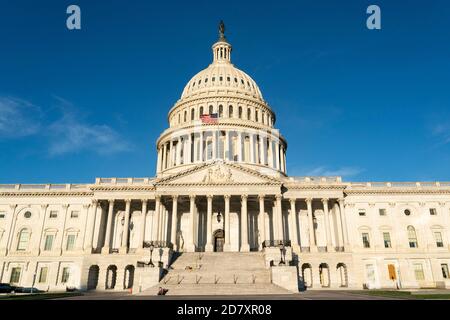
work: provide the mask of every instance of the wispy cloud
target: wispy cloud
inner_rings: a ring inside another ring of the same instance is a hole
[[[47,147],[49,156],[57,156],[65,154],[87,151],[99,154],[111,154],[131,150],[131,144],[119,133],[110,126],[106,124],[91,123],[84,119],[84,115],[81,109],[77,108],[69,101],[57,96],[53,96],[56,101],[56,106],[51,108],[53,115],[56,109],[60,113],[60,117],[55,120],[50,120],[46,118],[40,108],[27,101],[16,98],[12,98],[0,97],[0,137],[16,138],[33,135],[41,135],[46,138],[48,145]]]
[[[361,173],[365,171],[365,169],[357,167],[347,166],[337,168],[333,169],[326,166],[319,166],[311,169],[293,168],[290,170],[290,174],[301,176],[336,176],[349,177],[356,176]]]
[[[437,137],[438,137],[439,141],[439,144],[443,145],[444,144],[449,144],[450,142],[450,122],[448,123],[438,123],[433,126],[431,130],[432,130],[432,134]]]
[[[41,125],[40,120],[42,114],[40,108],[25,100],[12,97],[0,97],[0,138],[17,138],[36,134],[39,130]]]

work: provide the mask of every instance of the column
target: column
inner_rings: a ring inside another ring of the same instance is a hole
[[[155,208],[153,216],[152,235],[152,240],[154,241],[158,241],[159,239],[159,225],[161,205],[161,197],[160,195],[156,195],[155,198]]]
[[[164,143],[163,147],[162,162],[162,166],[161,170],[162,170],[166,169],[167,161],[167,143]]]
[[[102,249],[102,253],[109,253],[110,246],[111,232],[112,222],[113,218],[114,200],[109,200],[109,206],[107,220],[107,224],[105,236],[105,241]]]
[[[59,245],[58,247],[57,245],[56,251],[57,251],[61,253],[66,249],[63,247],[64,241],[64,239],[66,235],[66,225],[68,212],[69,204],[62,204],[64,220],[61,237],[61,241]]]
[[[259,202],[259,216],[261,229],[260,230],[260,239],[259,248],[261,251],[262,247],[262,243],[266,240],[265,230],[266,231],[265,209],[264,206],[264,195],[260,195],[258,196]]]
[[[87,249],[90,230],[89,227],[91,223],[95,223],[95,209],[96,209],[95,205],[93,206],[92,207],[94,212],[90,213],[91,204],[84,204],[82,209],[85,209],[85,226],[83,232],[83,238],[82,249],[83,251]],[[93,218],[92,218],[94,215],[94,221]],[[92,248],[92,247],[93,246],[89,247]]]
[[[241,132],[237,132],[238,138],[238,162],[242,162],[242,134]]]
[[[231,160],[230,151],[230,141],[229,132],[227,129],[226,133],[225,146],[225,160]]]
[[[206,221],[207,227],[207,240],[205,248],[205,252],[209,252],[213,251],[212,238],[212,207],[213,195],[207,195],[207,217]]]
[[[43,204],[45,205],[41,205],[41,212],[43,215],[42,220],[43,218],[43,221],[40,230],[39,236],[40,238],[37,249],[39,249],[38,250],[39,255],[42,250],[41,248],[42,244],[42,240],[44,236],[44,232],[45,222],[46,221],[48,204]]]
[[[171,242],[173,246],[173,250],[177,250],[176,245],[177,224],[177,208],[178,196],[176,195],[175,194],[172,198],[172,215],[171,234]]]
[[[92,249],[97,249],[97,244],[94,248],[94,244],[93,242],[94,240],[96,224],[98,217],[101,219],[102,211],[102,209],[100,201],[96,200],[93,203],[94,212],[94,216],[92,225],[91,226],[90,236],[88,237],[88,241],[89,241],[87,249],[88,252],[90,247],[90,252],[92,252]],[[99,220],[99,222],[98,226],[100,226],[101,222],[101,220]],[[100,231],[99,229],[99,233],[100,235]]]
[[[140,241],[138,247],[139,248],[144,248],[145,234],[146,225],[147,207],[147,199],[143,199],[145,200],[142,200],[141,223],[140,238],[139,237]]]
[[[192,135],[190,132],[189,136],[188,145],[188,151],[187,153],[188,157],[186,163],[192,163],[192,146],[193,142]]]
[[[11,222],[8,236],[8,240],[6,250],[6,254],[11,251],[11,245],[14,233],[15,226],[16,222],[16,212],[17,206],[15,203],[14,205],[10,205],[11,217]]]
[[[276,210],[277,230],[275,234],[277,235],[277,236],[275,240],[284,240],[283,230],[282,211],[282,205],[281,201],[282,197],[281,195],[276,195]]]
[[[217,159],[217,130],[213,131],[213,138],[212,136],[213,140],[212,143],[213,155],[212,159]]]
[[[198,142],[199,138],[196,138],[195,132],[194,134],[193,142],[194,144],[194,153],[193,162],[196,163],[199,161],[198,154],[199,153],[198,150],[199,149],[198,146]]]
[[[271,139],[267,139],[269,140],[269,149],[268,154],[269,158],[268,161],[268,165],[272,168],[276,167],[275,166],[274,164],[273,149],[273,141]]]
[[[265,162],[264,139],[262,135],[260,133],[259,137],[259,141],[260,155],[260,164],[264,165],[265,163]]]
[[[230,234],[230,195],[224,195],[225,205],[225,240],[224,251],[230,251],[231,247]]]
[[[333,249],[331,235],[331,231],[329,217],[329,213],[328,200],[330,199],[324,198],[322,201],[324,210],[324,214],[326,231],[327,251],[328,252],[334,251]]]
[[[177,153],[176,160],[177,165],[180,165],[181,163],[181,151],[183,147],[184,140],[184,138],[182,143],[182,138],[180,137],[178,137],[177,149]]]
[[[244,195],[241,196],[241,246],[240,251],[242,252],[246,252],[250,251],[248,240],[248,225],[247,204],[247,200],[248,196],[244,194]]]
[[[290,201],[291,212],[290,213],[290,235],[292,248],[300,249],[299,248],[299,243],[297,225],[297,221],[296,202],[296,198],[292,198],[288,201]]]
[[[255,136],[252,132],[250,135],[250,151],[251,163],[255,164],[256,163],[255,158]]]
[[[342,226],[342,230],[344,242],[344,250],[346,251],[350,249],[350,245],[348,239],[347,223],[345,213],[344,199],[339,199],[340,214]]]
[[[174,164],[174,155],[173,148],[174,150],[173,140],[170,140],[169,151],[169,163],[168,167],[172,167]]]
[[[161,159],[162,153],[161,148],[158,148],[157,152],[158,150],[157,165],[157,172],[158,174],[161,170]]]
[[[280,170],[280,148],[279,141],[278,141],[275,146],[276,156],[276,169],[279,170]]]
[[[195,247],[194,243],[195,235],[194,223],[195,203],[195,195],[191,195],[189,196],[190,200],[190,210],[189,225],[189,229],[191,234],[187,237],[186,242],[186,248],[187,252],[195,252]]]
[[[125,218],[122,235],[120,252],[123,253],[127,253],[128,242],[129,228],[130,215],[131,199],[126,199],[125,202],[126,206],[125,211]]]
[[[306,199],[308,215],[309,229],[309,242],[310,252],[317,252],[317,248],[315,239],[314,222],[312,206],[312,201],[311,197]]]
[[[281,165],[280,163],[281,171],[285,172],[285,168],[284,155],[284,147],[280,146],[280,157]]]

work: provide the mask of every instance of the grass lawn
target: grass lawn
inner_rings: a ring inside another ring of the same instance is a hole
[[[362,291],[351,291],[350,293],[367,295],[372,296],[379,296],[392,298],[405,299],[446,299],[444,300],[450,299],[450,293],[436,294],[431,293],[429,294],[419,294],[421,293],[413,294],[408,291],[400,291],[378,290],[364,290]]]
[[[62,292],[58,293],[49,293],[27,294],[14,294],[2,296],[0,296],[0,300],[45,300],[49,299],[62,298],[72,296],[78,296],[83,295],[82,293]]]

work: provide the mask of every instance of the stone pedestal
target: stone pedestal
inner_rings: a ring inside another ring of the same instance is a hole
[[[299,292],[299,287],[297,267],[293,266],[275,266],[271,267],[271,271],[272,283],[275,284],[292,292]]]
[[[144,267],[142,268],[136,268],[135,275],[135,280],[133,287],[133,293],[138,293],[149,289],[159,284],[162,272],[162,268],[156,267]],[[155,293],[156,295],[156,290]]]

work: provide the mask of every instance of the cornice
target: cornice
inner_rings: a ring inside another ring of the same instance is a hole
[[[49,191],[37,192],[26,191],[24,192],[0,192],[0,197],[22,197],[26,196],[37,197],[50,197],[48,196],[57,197],[63,197],[84,196],[92,196],[95,194],[91,191],[75,192],[57,192]]]
[[[345,189],[344,192],[347,195],[351,195],[358,194],[365,195],[386,194],[384,195],[403,194],[450,194],[450,189],[434,189],[436,190],[430,189],[396,189],[390,188],[388,189],[357,189],[359,190],[351,189]]]

